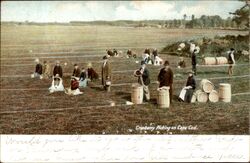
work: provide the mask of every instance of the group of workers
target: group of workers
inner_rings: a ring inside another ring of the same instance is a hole
[[[56,61],[56,63],[53,69],[53,72],[51,76],[51,69],[49,65],[45,60],[42,66],[38,58],[34,61],[36,62],[36,66],[35,71],[31,76],[32,78],[47,79],[52,78],[52,83],[50,89],[49,87],[49,92],[51,93],[59,91],[63,91],[67,94],[72,95],[77,95],[82,94],[82,93],[79,88],[85,88],[87,85],[88,81],[93,81],[91,80],[99,79],[99,77],[97,73],[93,68],[91,63],[88,64],[88,68],[86,71],[85,68],[80,69],[78,65],[74,63],[74,67],[72,75],[70,81],[70,87],[66,89],[64,88],[63,81],[63,69],[59,61]]]
[[[91,63],[88,64],[88,68],[86,71],[85,68],[80,69],[78,65],[74,63],[74,69],[71,77],[71,81],[70,88],[65,89],[63,85],[63,70],[61,65],[59,61],[56,61],[56,65],[54,67],[52,76],[50,74],[50,67],[45,60],[43,66],[39,61],[39,59],[35,59],[36,65],[35,71],[32,75],[32,79],[37,77],[41,79],[53,77],[52,84],[49,90],[52,93],[58,91],[63,91],[67,94],[72,95],[77,95],[82,94],[79,88],[84,88],[87,86],[88,82],[99,78],[99,76],[93,68]],[[150,74],[148,69],[146,65],[151,63],[156,64],[163,65],[163,66],[158,75],[159,88],[164,87],[169,87],[169,91],[170,103],[172,103],[173,97],[173,72],[170,66],[170,62],[166,60],[164,64],[162,59],[159,60],[157,49],[153,49],[151,56],[150,49],[146,48],[144,52],[141,63],[141,67],[135,71],[134,75],[138,78],[138,83],[143,86],[144,98],[146,101],[150,101],[150,92],[148,87],[150,83]],[[191,58],[192,70],[188,71],[188,78],[185,86],[182,90],[180,94],[178,99],[181,101],[190,102],[194,91],[196,87],[196,84],[194,76],[196,75],[196,69],[197,61],[196,57],[197,53],[197,49],[194,48],[193,52],[191,54]],[[101,76],[103,89],[109,92],[111,88],[112,75],[110,62],[109,61],[109,57],[117,55],[118,53],[116,49],[114,49],[114,52],[107,50],[107,55],[104,56],[101,71]],[[232,66],[235,62],[234,57],[234,50],[232,47],[228,53],[228,61],[230,65],[228,72],[230,75],[234,72]],[[186,64],[183,57],[181,57],[178,63],[178,68],[185,68]],[[137,57],[129,48],[127,55],[130,57]]]
[[[168,60],[166,60],[163,65],[163,67],[160,71],[157,78],[158,79],[159,87],[160,88],[165,87],[169,87],[169,98],[171,104],[173,100],[173,81],[174,75],[172,70],[170,66],[170,64]],[[142,85],[143,87],[143,91],[144,95],[143,99],[145,99],[145,101],[149,101],[150,99],[150,92],[148,87],[150,83],[150,74],[148,69],[147,69],[145,61],[141,61],[141,67],[137,70],[134,73],[135,76],[138,77],[138,83]],[[191,99],[194,91],[196,87],[196,84],[193,71],[188,71],[189,76],[188,77],[185,87],[183,89],[187,90],[186,91],[184,96],[183,97],[179,96],[179,99],[180,101],[191,102]]]

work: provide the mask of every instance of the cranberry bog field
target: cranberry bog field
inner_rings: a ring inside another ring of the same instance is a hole
[[[173,55],[159,54],[164,59],[169,60],[175,75],[174,82],[174,100],[169,109],[158,109],[156,102],[158,86],[156,82],[158,73],[161,66],[148,65],[151,81],[150,87],[151,101],[138,105],[126,105],[126,101],[131,101],[131,85],[137,81],[132,72],[141,66],[135,62],[141,59],[126,59],[125,54],[128,49],[133,49],[140,57],[145,48],[157,48],[159,51],[168,44],[178,41],[187,40],[203,37],[212,38],[217,35],[244,35],[248,32],[231,30],[166,29],[150,28],[137,28],[102,26],[73,26],[47,25],[42,26],[28,25],[12,26],[2,25],[1,30],[1,91],[0,130],[1,134],[249,134],[249,101],[250,97],[249,82],[249,62],[236,63],[233,77],[227,77],[227,66],[213,67],[198,66],[197,85],[202,78],[208,79],[214,83],[217,91],[220,83],[230,83],[232,87],[232,103],[214,102],[188,104],[179,102],[177,98],[180,91],[185,84],[187,76],[186,71],[191,69],[190,58],[185,58],[188,67],[181,70],[177,68],[176,64],[179,58]],[[100,76],[102,58],[106,53],[106,49],[114,49],[124,52],[118,57],[110,58],[112,69],[112,87],[109,93],[103,91],[100,80],[90,82],[88,88],[82,89],[84,95],[74,96],[69,96],[62,92],[50,94],[48,90],[51,84],[51,79],[31,79],[30,75],[34,70],[35,66],[34,59],[38,57],[42,63],[45,59],[53,67],[57,59],[63,64],[67,61],[67,66],[63,65],[64,77],[64,86],[69,87],[70,76],[73,70],[73,65],[76,63],[85,68],[90,61]],[[162,126],[163,130],[150,130],[150,127]],[[143,128],[147,125],[149,129]],[[110,105],[115,102],[115,106]]]

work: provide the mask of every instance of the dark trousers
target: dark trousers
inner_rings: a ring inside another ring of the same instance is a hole
[[[194,73],[195,76],[196,74],[196,65],[192,65],[192,70]]]
[[[185,100],[183,101],[190,103],[193,95],[194,90],[191,88],[186,90],[187,91],[185,95],[185,99],[184,97]]]
[[[174,86],[170,85],[169,94],[170,99],[170,103],[172,103],[173,95],[173,87]]]

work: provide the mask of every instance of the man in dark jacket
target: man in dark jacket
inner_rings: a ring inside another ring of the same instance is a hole
[[[37,78],[37,77],[41,79],[42,79],[42,73],[43,69],[42,68],[42,63],[41,65],[39,59],[36,59],[35,62],[36,63],[35,72],[30,76],[33,78]]]
[[[80,76],[81,71],[76,63],[75,65],[74,63],[74,68],[72,76],[79,78]]]
[[[172,103],[173,89],[173,72],[170,67],[169,64],[169,62],[167,61],[165,61],[164,66],[160,71],[160,72],[158,76],[159,88],[163,87],[164,86],[170,87],[169,91],[170,97],[170,103]]]
[[[196,74],[196,70],[197,58],[196,57],[197,49],[194,49],[194,50],[191,56],[192,64],[192,70],[194,73],[195,76]]]
[[[143,86],[144,98],[147,101],[151,100],[150,99],[150,94],[148,86],[149,86],[150,82],[149,72],[147,68],[146,69],[146,64],[143,60],[141,63],[141,68],[138,70],[136,71],[139,71],[138,79],[138,83],[142,85]]]
[[[63,73],[61,65],[60,67],[60,63],[61,62],[57,61],[53,71],[53,76],[56,76],[54,75],[59,74],[59,78],[60,76],[62,79]]]

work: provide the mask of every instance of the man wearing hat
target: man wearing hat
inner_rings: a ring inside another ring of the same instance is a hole
[[[111,68],[110,64],[108,60],[108,57],[106,56],[103,57],[102,73],[102,84],[104,88],[106,91],[110,91],[111,83]]]
[[[164,66],[160,71],[160,72],[158,76],[159,88],[163,87],[164,86],[170,87],[169,91],[170,97],[170,103],[172,103],[173,89],[173,72],[169,65],[169,62],[166,60],[164,64]]]
[[[193,77],[194,72],[192,71],[188,71],[188,75],[189,75],[187,80],[186,85],[182,90],[179,96],[179,100],[184,101],[190,103],[192,99],[193,93],[196,87],[196,82],[194,76]]]
[[[42,70],[43,72],[42,65],[40,63],[39,59],[37,59],[39,58],[35,59],[36,67],[35,66],[35,71],[31,76],[32,78],[36,78],[37,77],[41,79],[42,78],[41,74],[42,76]]]
[[[150,83],[149,72],[147,68],[146,67],[146,63],[143,61],[141,61],[141,68],[138,70],[136,71],[138,71],[136,75],[138,78],[138,83],[142,85],[143,87],[144,99],[147,101],[151,100],[150,99],[150,94],[149,89],[148,87]]]
[[[77,64],[74,64],[74,68],[72,76],[78,77],[79,79],[81,71]]]
[[[234,48],[231,48],[229,52],[228,53],[228,62],[229,66],[228,71],[229,76],[232,76],[233,72],[233,65],[235,64],[234,53],[235,52]]]
[[[53,76],[56,76],[54,75],[59,74],[59,78],[60,76],[62,79],[63,73],[61,65],[60,67],[60,62],[58,61],[56,61],[56,64],[53,71]]]

